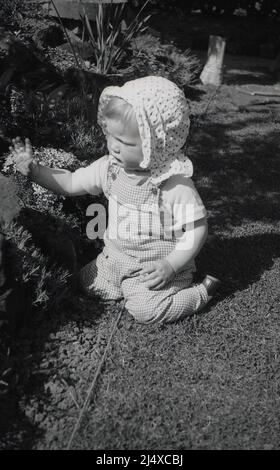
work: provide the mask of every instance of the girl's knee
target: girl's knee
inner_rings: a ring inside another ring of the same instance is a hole
[[[198,287],[185,289],[173,295],[165,295],[161,292],[151,291],[144,301],[144,295],[130,296],[125,305],[129,313],[134,317],[137,322],[144,323],[172,323],[194,314],[200,308],[203,303],[203,299]]]
[[[93,261],[89,263],[82,268],[80,270],[77,274],[77,287],[79,292],[85,295],[89,295],[90,296],[94,295],[94,293],[93,284],[96,278],[97,271],[96,266],[96,262],[94,259]]]
[[[149,301],[143,301],[143,299],[136,299],[130,298],[132,299],[127,300],[125,306],[127,310],[134,318],[138,323],[148,324],[151,323],[161,322],[163,317],[164,317],[168,308],[168,305],[166,305]]]

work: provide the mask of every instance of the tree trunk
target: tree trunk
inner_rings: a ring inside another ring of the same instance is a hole
[[[203,84],[208,85],[208,84],[218,86],[222,83],[222,75],[223,63],[226,41],[223,37],[210,35],[209,39],[208,54],[207,61],[200,76],[200,79]]]

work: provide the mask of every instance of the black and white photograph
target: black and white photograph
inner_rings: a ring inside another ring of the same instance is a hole
[[[280,73],[280,0],[0,0],[0,450],[93,451],[92,465],[127,467],[188,467],[190,451],[267,451],[280,449]]]

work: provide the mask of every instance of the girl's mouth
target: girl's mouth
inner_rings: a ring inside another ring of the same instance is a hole
[[[113,157],[117,162],[118,164],[122,165],[122,161],[117,157],[113,155]]]

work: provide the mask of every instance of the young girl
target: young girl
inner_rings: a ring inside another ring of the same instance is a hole
[[[150,76],[127,82],[123,87],[112,86],[105,88],[100,97],[98,120],[107,138],[108,154],[99,159],[86,168],[79,169],[73,173],[66,170],[43,167],[34,161],[30,140],[26,139],[25,146],[19,138],[15,139],[13,151],[18,170],[37,183],[57,193],[66,195],[99,194],[103,192],[109,200],[109,221],[104,236],[104,249],[100,255],[81,270],[79,278],[83,291],[92,296],[99,295],[105,300],[118,300],[124,298],[126,308],[138,322],[147,323],[176,321],[199,311],[208,303],[219,285],[219,280],[208,275],[201,284],[191,286],[195,267],[194,259],[201,249],[207,237],[207,224],[206,211],[191,179],[193,171],[192,163],[182,150],[189,131],[189,117],[188,106],[183,92],[173,83],[162,77]]]

